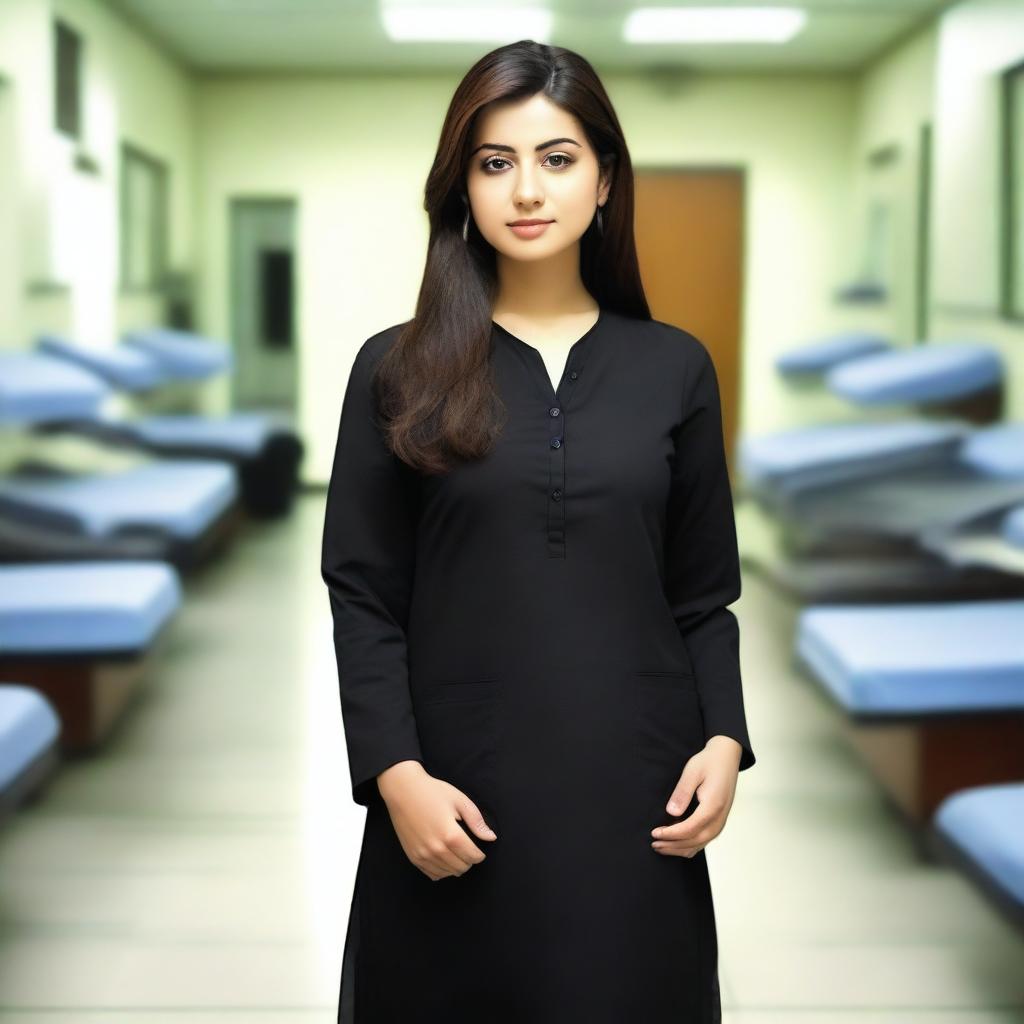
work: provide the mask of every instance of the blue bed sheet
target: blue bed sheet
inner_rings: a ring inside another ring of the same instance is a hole
[[[54,708],[44,695],[32,687],[14,682],[0,682],[0,790],[4,790],[38,758],[55,744],[60,732],[60,720]]]
[[[80,366],[97,375],[113,387],[130,392],[142,392],[159,387],[168,380],[168,375],[154,358],[141,348],[125,345],[118,345],[102,349],[88,347],[54,334],[42,334],[37,337],[36,346],[38,350]]]
[[[952,459],[971,427],[957,421],[907,419],[882,422],[852,422],[801,427],[741,440],[739,448],[739,466],[745,482],[752,487],[791,492],[910,467],[924,466]]]
[[[182,603],[182,587],[175,569],[166,562],[143,560],[0,565],[0,651],[5,655],[44,655],[71,652],[99,655],[114,652],[142,652]]]
[[[1004,373],[1002,357],[998,351],[981,343],[963,342],[942,342],[871,355],[838,366],[827,372],[825,384],[835,394],[859,405],[874,405],[900,403],[925,403],[960,399],[1000,384]]]
[[[234,366],[233,354],[228,346],[221,342],[188,332],[170,328],[154,327],[126,332],[123,339],[127,344],[140,348],[155,359],[168,376],[178,379],[202,379],[232,370]]]
[[[1024,709],[1024,600],[1009,600],[885,605],[809,606],[799,614],[796,632],[796,655],[844,708],[852,712],[873,714],[993,709]]]
[[[780,355],[775,362],[776,369],[784,376],[812,376],[822,374],[836,366],[867,355],[890,350],[893,344],[887,336],[865,331],[847,331],[830,335],[799,346]]]
[[[966,439],[959,452],[960,460],[986,476],[1017,479],[1024,479],[1024,422],[1012,422],[998,424],[978,429]]]
[[[1003,539],[1012,546],[1024,550],[1024,506],[1018,506],[1007,512],[1001,521],[1000,532]]]
[[[191,540],[200,537],[238,496],[240,486],[236,467],[232,463],[198,459],[159,460],[119,472],[49,476],[14,474],[0,478],[0,513],[37,524],[73,530],[92,537],[108,537],[125,528],[139,527],[161,530],[174,537]]]
[[[92,373],[65,360],[40,352],[0,352],[0,423],[19,424],[44,423],[97,415],[110,390],[106,384]]]
[[[974,787],[956,792],[945,798],[936,810],[933,821],[938,832],[971,860],[997,887],[1017,904],[1024,904],[1024,781]]]
[[[257,456],[273,434],[283,431],[291,432],[291,426],[284,417],[271,413],[240,411],[224,416],[205,416],[182,414],[154,415],[118,424],[125,434],[155,448],[181,446],[212,449],[246,457]]]

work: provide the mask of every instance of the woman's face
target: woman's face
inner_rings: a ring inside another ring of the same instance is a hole
[[[596,155],[577,119],[541,93],[526,99],[496,103],[480,115],[472,142],[466,181],[471,217],[484,238],[501,254],[516,260],[543,260],[577,243],[595,216],[595,207],[606,202],[610,182],[603,178]],[[514,231],[510,224],[520,219],[550,221],[539,233]]]

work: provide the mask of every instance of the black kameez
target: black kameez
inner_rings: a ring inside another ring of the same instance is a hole
[[[485,1022],[621,1024],[634,1019],[709,1024],[720,1020],[715,920],[705,852],[678,858],[651,849],[651,828],[687,817],[669,815],[664,806],[687,760],[714,734],[730,735],[742,744],[741,771],[756,763],[744,718],[737,619],[727,607],[740,596],[740,574],[732,498],[725,464],[717,377],[707,349],[693,334],[659,321],[630,318],[606,309],[571,349],[556,392],[537,349],[493,323],[490,362],[508,420],[490,455],[434,477],[415,472],[385,449],[371,383],[373,370],[398,333],[398,324],[371,337],[359,348],[345,392],[325,517],[321,571],[329,590],[353,799],[368,808],[343,959],[339,1022],[357,1024]],[[410,758],[473,798],[499,838],[474,841],[487,856],[463,875],[432,881],[406,858],[376,785],[377,773]]]

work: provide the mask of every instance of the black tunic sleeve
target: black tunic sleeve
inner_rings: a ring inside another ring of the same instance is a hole
[[[740,597],[741,581],[733,503],[724,450],[719,389],[715,368],[706,347],[690,334],[692,349],[684,390],[683,418],[677,434],[666,531],[667,589],[670,605],[693,664],[707,738],[720,733],[736,739],[743,747],[739,768],[743,770],[756,763],[745,720],[739,657],[739,629],[737,619],[727,606]]]
[[[378,334],[363,344],[355,358],[344,395],[331,477],[329,481],[322,544],[321,574],[328,587],[353,800],[365,806],[377,795],[376,776],[399,760],[422,760],[409,689],[406,628],[414,565],[414,520],[402,463],[386,448],[372,385],[372,373],[383,351]]]

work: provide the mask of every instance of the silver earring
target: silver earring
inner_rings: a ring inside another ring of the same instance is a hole
[[[599,235],[603,236],[603,231],[602,210],[601,206],[598,206],[596,216],[598,231]]]
[[[468,228],[470,215],[470,211],[467,209],[463,225],[462,232],[462,236],[463,240],[468,242]]]

